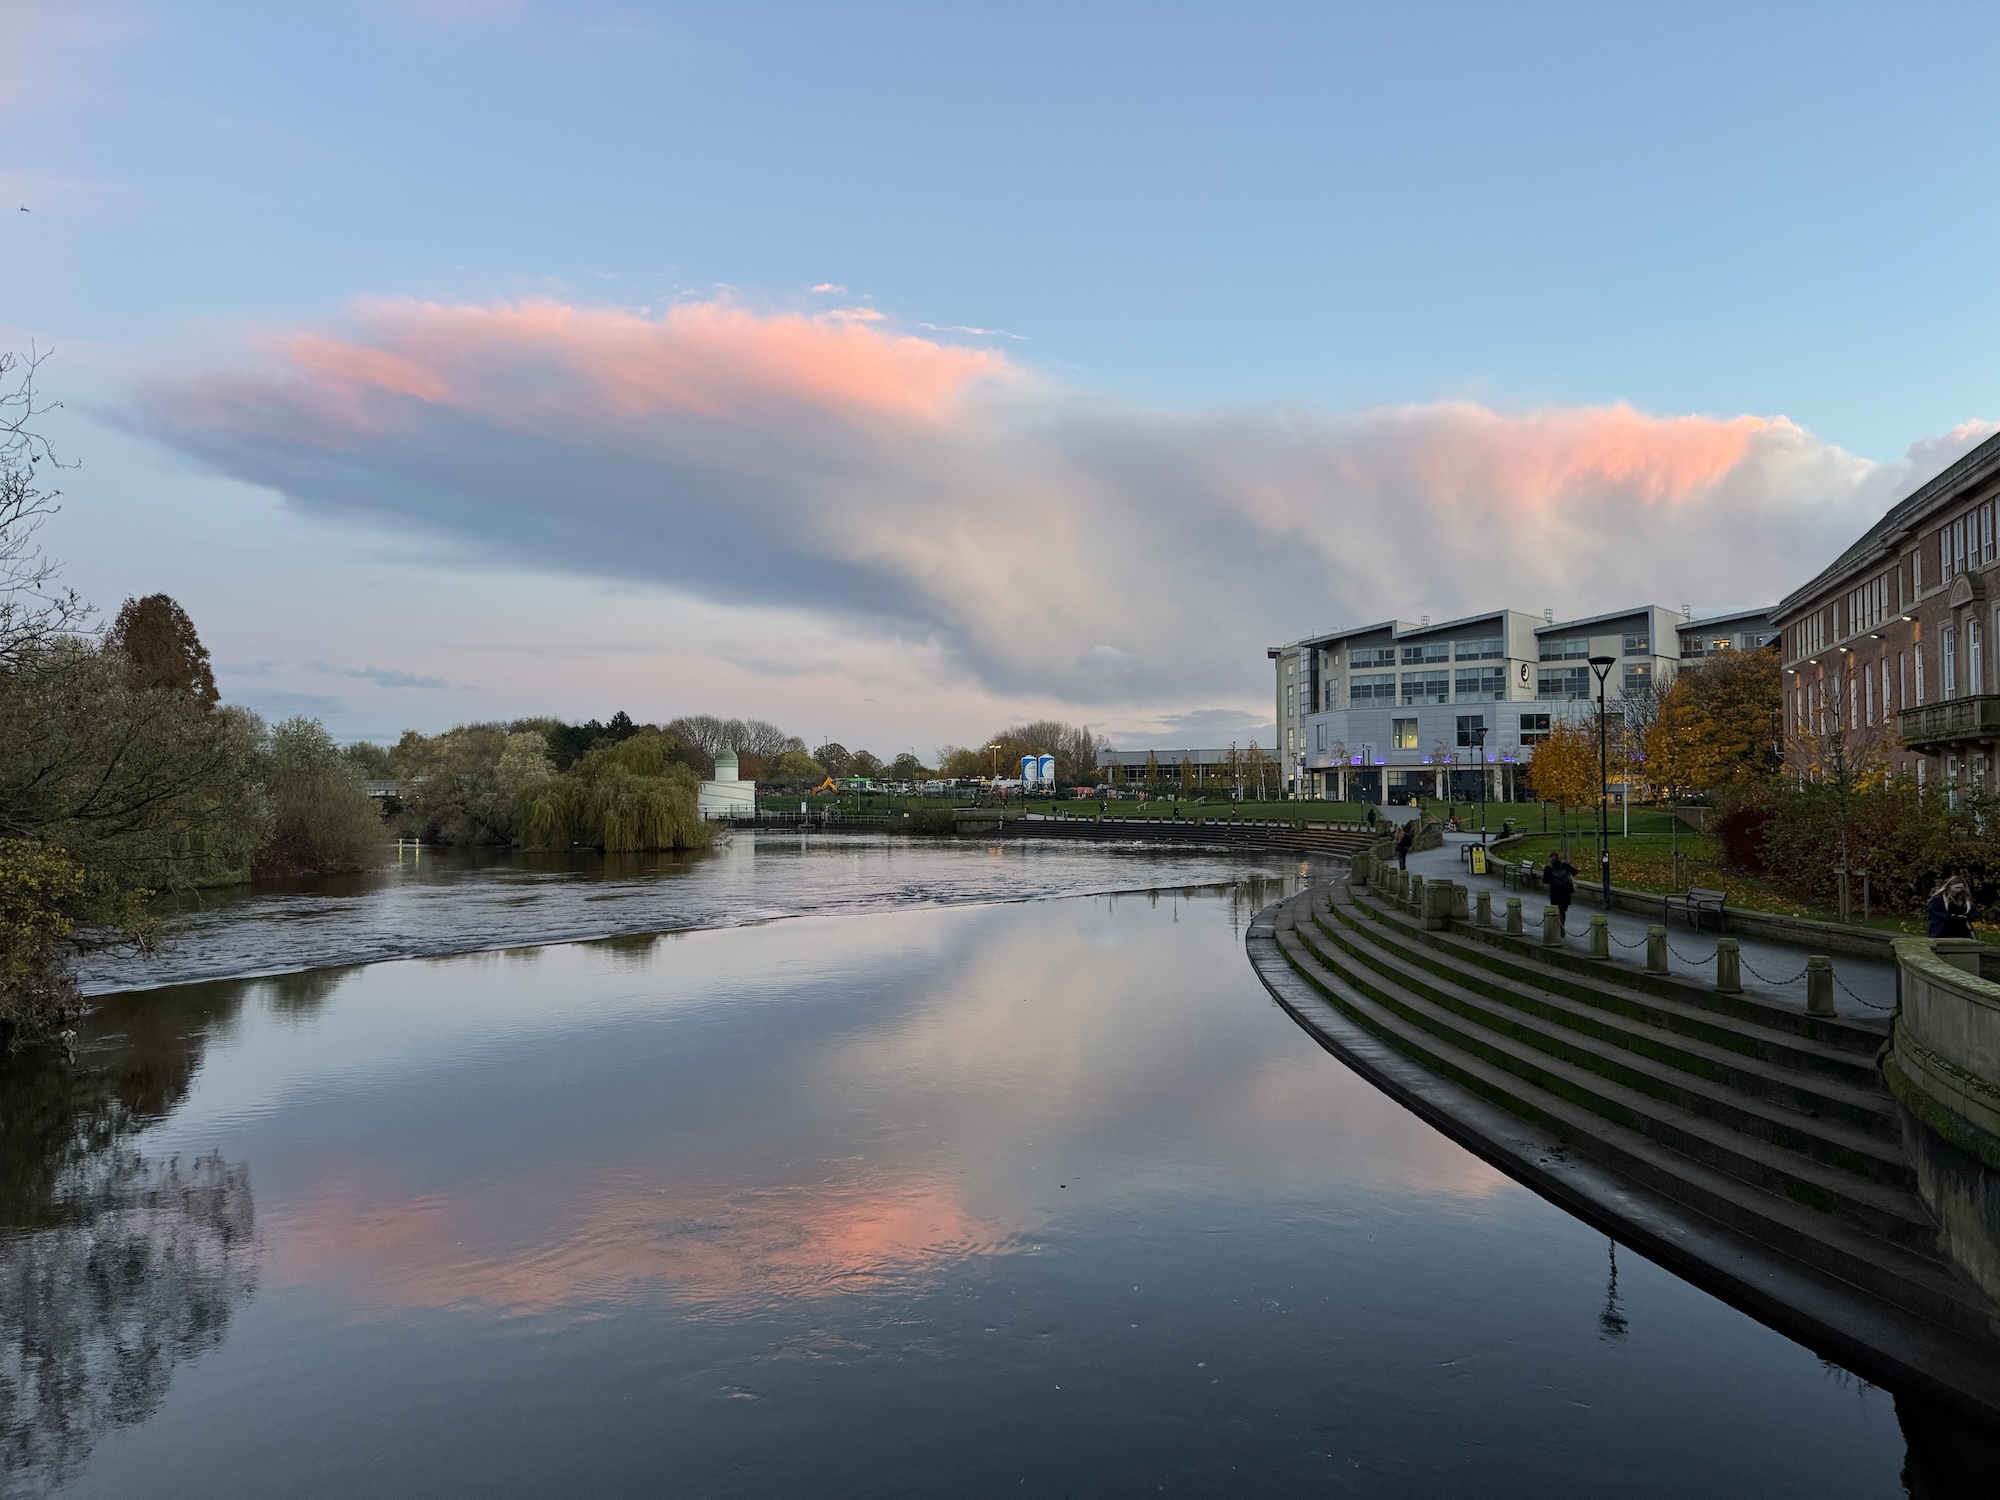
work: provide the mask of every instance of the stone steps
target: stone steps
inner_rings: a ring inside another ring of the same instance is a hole
[[[1607,975],[1579,987],[1615,1004],[1593,1007],[1573,994],[1536,996],[1524,981],[1472,963],[1461,933],[1454,953],[1434,933],[1414,929],[1390,903],[1367,901],[1341,888],[1281,908],[1273,936],[1284,961],[1343,1014],[1390,1047],[1518,1117],[1547,1128],[1621,1176],[1807,1268],[1961,1335],[1989,1330],[1996,1310],[1950,1272],[1935,1249],[1936,1228],[1907,1186],[1909,1168],[1875,1123],[1887,1115],[1859,1084],[1693,1038],[1634,1013],[1659,1010],[1661,996],[1633,996]],[[1821,1037],[1801,1056],[1821,1063],[1840,1045]],[[1771,1098],[1774,1090],[1811,1103],[1819,1114]],[[1763,1028],[1783,1038],[1777,1050],[1796,1049],[1790,1028]]]
[[[1849,1085],[1871,1100],[1881,1099],[1880,1079],[1875,1057],[1888,1036],[1885,1027],[1809,1015],[1747,996],[1725,996],[1682,977],[1623,972],[1607,976],[1604,965],[1564,950],[1551,952],[1529,937],[1511,937],[1498,928],[1456,927],[1450,931],[1429,931],[1384,900],[1362,896],[1359,903],[1385,925],[1396,927],[1449,970],[1478,985],[1488,976],[1531,992],[1572,998],[1605,1013],[1624,1016],[1676,1035],[1803,1074]],[[1428,961],[1420,951],[1412,950],[1413,959]]]
[[[1668,1069],[1633,1067],[1615,1055],[1594,1055],[1588,1047],[1545,1036],[1493,1012],[1463,1007],[1381,982],[1372,964],[1341,964],[1339,957],[1313,947],[1302,925],[1291,936],[1323,963],[1339,970],[1354,987],[1405,1020],[1539,1087],[1746,1183],[1832,1215],[1918,1253],[1932,1253],[1937,1231],[1910,1190],[1848,1172],[1822,1159],[1810,1139],[1752,1111],[1737,1111],[1725,1095],[1676,1087]]]
[[[1455,970],[1440,956],[1408,946],[1409,934],[1384,921],[1367,922],[1360,903],[1335,902],[1332,926],[1316,911],[1313,926],[1354,958],[1380,971],[1385,978],[1530,1045],[1740,1131],[1890,1186],[1914,1190],[1915,1176],[1902,1151],[1892,1101],[1876,1077],[1872,1087],[1803,1073],[1778,1063],[1689,1039],[1646,1021],[1514,981],[1497,981],[1478,971]]]

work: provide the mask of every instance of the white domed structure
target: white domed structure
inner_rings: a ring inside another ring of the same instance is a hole
[[[715,757],[713,778],[702,782],[698,791],[698,813],[705,819],[755,818],[755,781],[739,780],[739,761],[733,747],[724,746]]]

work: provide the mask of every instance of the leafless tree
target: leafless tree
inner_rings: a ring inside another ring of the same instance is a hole
[[[42,486],[42,471],[62,467],[37,422],[59,405],[37,399],[35,377],[47,354],[32,347],[27,355],[0,351],[0,667],[19,668],[56,637],[78,630],[92,611],[73,591],[57,583],[59,567],[39,546],[35,538],[44,522],[58,511],[59,491]]]

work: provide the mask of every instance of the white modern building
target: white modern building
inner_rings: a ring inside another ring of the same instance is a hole
[[[1594,715],[1598,686],[1589,658],[1613,658],[1604,685],[1607,703],[1664,688],[1682,662],[1723,650],[1765,646],[1773,637],[1768,608],[1702,618],[1654,604],[1563,622],[1507,609],[1436,623],[1389,620],[1303,639],[1267,652],[1275,671],[1278,749],[1288,788],[1342,800],[1377,802],[1411,796],[1478,799],[1482,764],[1490,801],[1514,796],[1516,774],[1555,721]]]
[[[755,781],[738,780],[738,759],[732,747],[724,747],[715,758],[714,779],[701,782],[698,789],[698,813],[703,819],[753,818],[755,814]]]

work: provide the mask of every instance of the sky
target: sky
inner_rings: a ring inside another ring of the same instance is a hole
[[[1128,746],[1270,741],[1270,646],[1347,624],[1509,607],[1574,617],[1642,600],[1705,612],[1775,602],[1913,486],[2000,427],[2000,202],[1982,184],[2000,116],[1990,79],[2000,8],[1916,5],[659,5],[440,0],[208,5],[0,2],[0,349],[39,349],[65,505],[41,540],[107,615],[126,596],[168,591],[194,616],[231,702],[320,718],[343,740],[525,715],[761,716],[807,739],[927,756],[1029,717],[1080,721]]]

